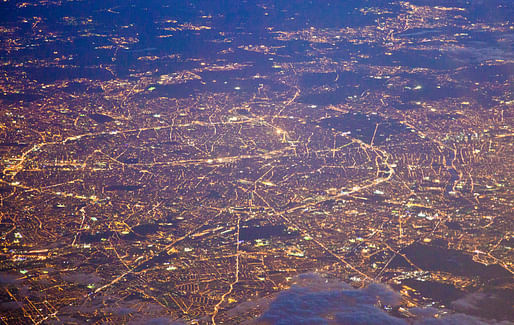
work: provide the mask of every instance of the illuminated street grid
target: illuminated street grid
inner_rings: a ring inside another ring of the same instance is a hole
[[[40,81],[23,69],[67,69],[70,57],[56,52],[48,58],[27,61],[15,57],[36,40],[65,41],[66,34],[46,29],[45,20],[34,16],[31,39],[16,36],[16,26],[1,27],[1,43],[11,54],[2,56],[2,64],[19,68],[2,70],[1,139],[1,270],[16,284],[2,286],[2,300],[12,304],[1,317],[4,324],[78,322],[89,319],[97,323],[117,324],[149,315],[179,318],[192,323],[236,323],[262,313],[257,306],[238,313],[232,308],[286,289],[295,275],[316,270],[359,286],[374,281],[389,283],[403,292],[405,306],[445,305],[443,300],[428,296],[414,285],[422,282],[437,283],[465,292],[481,290],[512,290],[513,108],[512,85],[513,52],[474,50],[460,44],[477,33],[495,36],[499,44],[512,42],[512,24],[469,22],[465,9],[423,6],[398,1],[399,16],[378,7],[360,8],[359,14],[377,17],[367,26],[289,30],[270,26],[268,43],[238,43],[235,32],[216,36],[223,49],[212,59],[169,53],[162,55],[149,50],[134,54],[146,70],[129,70],[129,76],[119,76],[115,63],[89,67],[107,78],[72,77]],[[158,21],[163,38],[183,32],[212,33],[212,18],[205,17],[202,24],[185,21]],[[125,51],[138,41],[136,36],[108,35],[108,43],[97,51]],[[93,35],[96,22],[68,17],[64,22]],[[292,42],[305,45],[301,61],[286,52]],[[159,66],[175,63],[182,69],[162,73]],[[456,33],[423,32],[452,27]],[[440,58],[425,64],[434,51]],[[378,55],[366,49],[382,47]],[[79,85],[85,90],[69,91],[70,87]],[[420,61],[409,58],[416,52]]]

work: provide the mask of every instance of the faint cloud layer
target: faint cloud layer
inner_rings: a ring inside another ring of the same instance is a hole
[[[17,275],[10,273],[0,273],[0,287],[6,287],[12,285],[13,285],[19,282]]]
[[[380,306],[394,307],[400,303],[401,296],[389,287],[382,284],[371,284],[361,289],[355,289],[344,283],[323,278],[317,274],[310,273],[299,276],[295,285],[278,295],[275,300],[271,302],[267,311],[253,323],[260,324],[280,325],[293,324],[318,324],[322,325],[351,324],[363,325],[368,324],[401,325],[413,324],[420,325],[487,324],[500,324],[504,325],[513,324],[505,321],[500,323],[493,321],[487,321],[473,316],[462,314],[444,314],[448,311],[432,308],[412,308],[409,312],[415,317],[406,319],[393,316],[384,311]]]
[[[167,318],[168,317],[158,317],[160,318],[141,319],[143,320],[133,321],[129,322],[128,325],[184,325],[185,323]]]

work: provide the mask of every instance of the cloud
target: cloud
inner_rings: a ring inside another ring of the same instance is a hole
[[[500,319],[514,319],[514,311],[512,308],[512,301],[514,293],[510,290],[502,289],[495,289],[495,290],[470,293],[456,300],[451,303],[452,308],[459,312],[470,314],[477,316]]]
[[[401,296],[385,285],[379,284],[372,284],[362,289],[355,289],[344,283],[325,279],[316,274],[307,274],[299,277],[295,285],[278,295],[276,299],[271,303],[269,309],[257,320],[257,324],[381,324],[402,325],[407,323],[402,319],[391,316],[377,306],[378,304],[394,306],[400,302]]]
[[[406,324],[405,320],[391,316],[376,307],[372,306],[361,306],[355,309],[350,309],[341,313],[337,313],[335,318],[336,324],[346,324],[363,325],[372,324],[395,325],[401,325]]]
[[[459,299],[452,302],[452,306],[461,311],[467,311],[476,310],[480,308],[479,306],[480,302],[481,302],[491,297],[487,294],[486,293],[478,292],[479,293],[475,293],[467,295]]]
[[[133,309],[128,307],[112,307],[105,309],[109,312],[115,315],[123,316],[132,314],[136,312],[137,311]]]
[[[513,323],[508,321],[504,321],[498,322],[494,320],[490,321],[486,320],[470,315],[459,313],[450,314],[440,317],[433,317],[423,318],[419,319],[414,322],[415,325],[460,325],[464,324],[469,325],[508,325]]]
[[[73,282],[82,285],[94,284],[99,283],[103,280],[99,276],[93,273],[89,274],[83,273],[72,273],[68,274],[63,274],[62,279],[69,282]]]
[[[158,318],[148,318],[140,320],[134,321],[129,322],[128,325],[184,325],[185,323],[165,317],[160,317]]]
[[[17,275],[9,273],[0,273],[0,286],[8,286],[16,284],[19,280]]]
[[[312,324],[341,325],[345,324],[368,325],[376,324],[391,325],[449,325],[466,324],[473,325],[500,324],[504,325],[513,323],[505,322],[487,321],[477,317],[465,314],[453,313],[447,310],[432,308],[413,308],[408,311],[414,317],[406,318],[400,318],[387,313],[383,307],[391,307],[398,306],[401,300],[400,294],[384,284],[373,283],[364,288],[356,289],[342,282],[326,279],[318,274],[311,273],[299,276],[291,288],[280,293],[269,304],[269,308],[257,319],[249,323],[252,324],[281,325],[290,324]]]
[[[6,302],[0,303],[0,310],[13,310],[18,309],[23,307],[23,303],[21,302],[16,301],[12,301],[10,302]]]
[[[74,317],[82,317],[85,319],[93,315],[97,316],[108,316],[113,323],[119,324],[142,325],[184,325],[184,323],[171,317],[166,309],[155,303],[138,299],[124,300],[116,295],[102,294],[88,296],[87,300],[82,303],[75,305],[64,306],[59,311],[59,319],[70,316],[70,320],[64,323],[82,324],[87,322],[80,320],[71,320]]]
[[[471,63],[478,63],[487,60],[504,59],[504,60],[512,58],[512,53],[507,49],[503,49],[499,47],[492,46],[488,46],[488,44],[484,43],[480,47],[476,46],[470,47],[460,47],[454,46],[441,50],[461,61]]]

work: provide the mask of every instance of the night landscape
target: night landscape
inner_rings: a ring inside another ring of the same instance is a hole
[[[514,94],[514,3],[510,0],[336,0],[316,1],[284,0],[131,0],[121,1],[63,0],[1,1],[0,9],[0,324],[14,324],[513,324],[514,320]]]

